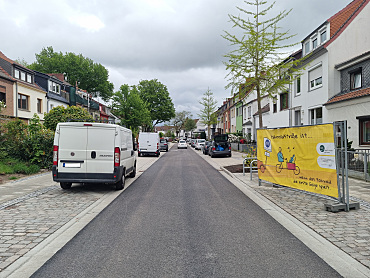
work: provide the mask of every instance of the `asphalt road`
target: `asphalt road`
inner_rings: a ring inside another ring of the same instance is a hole
[[[259,277],[341,277],[334,270],[240,191],[218,172],[191,150],[177,150],[175,146],[147,170],[122,194],[36,272],[32,277]]]

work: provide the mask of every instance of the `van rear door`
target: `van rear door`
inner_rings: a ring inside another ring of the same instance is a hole
[[[64,125],[60,126],[58,147],[59,145],[59,158],[58,171],[62,173],[86,173],[86,148],[87,132],[87,128],[83,126],[67,126]]]
[[[87,130],[87,135],[86,155],[87,165],[86,169],[87,173],[112,173],[114,169],[114,153],[115,143],[116,131],[115,127],[103,126],[89,126]]]

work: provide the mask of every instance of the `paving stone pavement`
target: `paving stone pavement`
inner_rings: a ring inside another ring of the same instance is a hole
[[[243,182],[246,186],[251,188],[275,204],[323,237],[370,269],[370,183],[361,180],[349,179],[349,184],[350,200],[360,202],[360,209],[347,212],[341,212],[335,213],[326,211],[324,204],[331,204],[337,202],[333,198],[301,191],[286,187],[275,187],[268,183],[262,182],[260,187],[258,184],[258,174],[254,172],[252,182],[250,179],[250,174],[234,173],[230,173],[224,168],[225,166],[241,164],[244,158],[242,153],[232,151],[232,158],[211,158],[198,152],[201,156],[215,167],[219,167],[224,171]]]
[[[92,185],[73,185],[70,190],[62,190],[58,183],[52,181],[51,172],[48,172],[0,185],[0,278],[9,276],[9,267],[19,259],[77,216],[94,205],[97,201],[102,199],[106,196],[115,192],[114,187],[100,184]],[[157,157],[144,157],[137,160],[137,177],[156,161]]]

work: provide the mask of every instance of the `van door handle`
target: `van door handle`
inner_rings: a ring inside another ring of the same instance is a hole
[[[94,159],[96,158],[96,153],[97,152],[93,151],[91,153],[91,158]]]

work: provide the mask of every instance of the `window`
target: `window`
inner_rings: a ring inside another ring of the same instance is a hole
[[[323,31],[320,35],[320,42],[322,43],[326,41],[326,31]]]
[[[305,52],[306,54],[310,52],[310,42],[306,42],[305,45]]]
[[[359,120],[360,134],[360,145],[370,145],[370,117],[365,117],[367,118],[361,119]]]
[[[14,73],[14,77],[17,79],[20,79],[20,71],[16,69],[15,69]]]
[[[273,113],[277,113],[277,105],[276,101],[274,101],[273,106]]]
[[[313,90],[322,86],[322,66],[320,66],[315,68],[310,71],[309,72],[309,82],[310,90]]]
[[[362,69],[360,68],[350,73],[350,82],[351,90],[357,89],[362,87]]]
[[[28,110],[28,99],[29,97],[25,95],[19,94],[18,95],[18,108],[21,109]]]
[[[317,108],[309,110],[310,112],[310,124],[314,125],[315,124],[321,124],[323,122],[322,119],[322,107],[318,108]]]
[[[252,118],[251,117],[251,106],[249,106],[248,109],[248,119]]]
[[[296,95],[300,95],[301,91],[301,79],[299,76],[296,80]]]
[[[289,108],[289,104],[288,101],[289,97],[287,96],[289,96],[287,92],[285,93],[280,94],[280,111]]]
[[[248,108],[244,108],[244,120],[246,120],[247,114],[247,110],[246,109]]]
[[[5,92],[1,92],[0,90],[0,102],[2,102],[6,104],[6,93]],[[1,87],[0,89],[1,91]]]
[[[28,83],[32,83],[32,76],[29,74],[27,74],[27,81]]]
[[[21,76],[21,80],[26,81],[26,73],[24,72],[20,72]]]
[[[37,99],[37,111],[38,113],[42,113],[42,99]]]
[[[317,38],[316,38],[312,40],[312,49],[318,48],[317,47]]]

